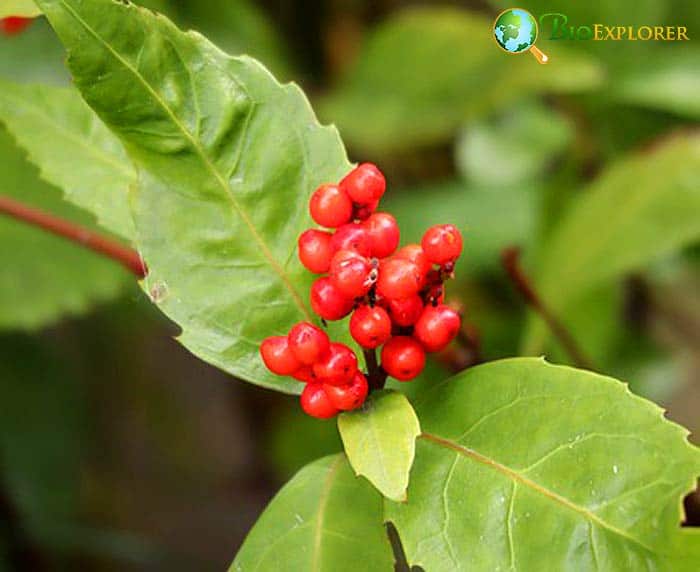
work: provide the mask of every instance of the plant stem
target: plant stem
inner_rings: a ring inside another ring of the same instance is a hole
[[[46,212],[23,204],[7,196],[0,196],[0,212],[26,223],[40,228],[56,235],[72,241],[77,244],[116,261],[123,265],[139,279],[143,279],[148,271],[138,252],[96,232]]]
[[[568,329],[543,302],[520,265],[520,249],[516,247],[511,247],[503,250],[501,254],[502,264],[515,287],[523,298],[543,319],[577,367],[593,369],[592,363],[581,349]]]
[[[363,351],[367,368],[368,379],[368,383],[370,390],[382,389],[386,382],[387,374],[378,363],[375,349],[365,349]]]

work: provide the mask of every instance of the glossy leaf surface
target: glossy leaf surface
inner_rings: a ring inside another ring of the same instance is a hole
[[[320,183],[338,180],[351,168],[336,130],[319,125],[303,93],[294,85],[281,86],[259,63],[247,57],[231,58],[196,33],[183,33],[167,20],[140,8],[107,0],[40,0],[41,6],[69,52],[68,62],[79,91],[106,124],[121,138],[140,173],[138,188],[131,201],[140,249],[151,271],[143,284],[156,304],[184,330],[179,340],[197,356],[251,382],[289,392],[300,392],[299,383],[269,374],[258,355],[258,345],[265,336],[285,333],[298,320],[312,319],[306,298],[312,277],[298,262],[295,251],[297,235],[311,224],[306,201]]]
[[[686,441],[688,431],[664,419],[661,408],[630,393],[625,385],[610,378],[529,358],[503,360],[479,366],[442,383],[420,400],[416,407],[424,433],[419,442],[406,504],[387,503],[387,518],[395,523],[410,563],[434,572],[453,570],[541,570],[543,561],[553,570],[690,570],[692,552],[697,553],[700,536],[680,529],[682,495],[691,490],[700,471],[700,452]]]

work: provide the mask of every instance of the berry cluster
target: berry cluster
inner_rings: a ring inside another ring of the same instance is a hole
[[[324,184],[310,198],[310,213],[316,224],[336,231],[308,229],[298,239],[299,260],[311,272],[322,275],[311,286],[310,299],[312,309],[324,320],[339,320],[352,313],[349,323],[350,334],[362,349],[373,352],[381,346],[381,372],[402,381],[414,379],[424,368],[426,353],[443,350],[458,333],[461,323],[460,315],[444,304],[443,282],[454,275],[454,265],[462,250],[462,237],[454,225],[437,225],[427,230],[420,243],[399,248],[400,230],[392,214],[375,212],[386,188],[385,178],[375,165],[364,163],[354,169],[338,184]],[[294,326],[287,336],[266,338],[260,348],[263,361],[273,373],[292,376],[307,384],[301,396],[301,405],[305,412],[315,417],[325,418],[361,406],[369,392],[367,377],[357,369],[357,358],[352,350],[343,344],[331,343],[326,333],[314,325],[304,322]]]

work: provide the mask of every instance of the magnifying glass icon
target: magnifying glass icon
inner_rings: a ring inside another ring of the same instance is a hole
[[[540,64],[545,64],[549,61],[549,57],[534,45],[538,36],[538,25],[536,19],[526,10],[519,8],[510,8],[500,13],[496,18],[493,25],[494,38],[498,46],[508,54],[519,54],[528,51],[533,55]]]

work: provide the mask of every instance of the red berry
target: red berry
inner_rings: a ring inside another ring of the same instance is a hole
[[[289,345],[296,359],[303,364],[310,365],[318,361],[328,352],[330,345],[330,341],[328,335],[322,330],[313,324],[306,322],[302,322],[295,325],[290,331],[288,335]]]
[[[436,352],[443,349],[452,341],[459,331],[461,324],[461,320],[459,314],[447,306],[443,305],[434,306],[427,306],[416,323],[413,335],[422,345],[427,352]]]
[[[339,410],[351,410],[359,408],[364,402],[369,391],[367,379],[362,373],[358,371],[353,378],[353,380],[348,384],[340,386],[324,385],[324,390],[332,404]]]
[[[372,266],[369,260],[360,255],[355,252],[347,250],[341,250],[335,254],[331,262],[329,277],[334,287],[344,296],[351,299],[364,296],[370,289],[376,280],[377,272]]]
[[[350,320],[350,332],[354,340],[364,349],[373,349],[383,344],[390,338],[391,334],[392,323],[386,310],[378,306],[373,307],[367,306],[360,306],[353,314]]]
[[[462,238],[458,229],[454,225],[446,224],[433,226],[427,230],[422,239],[421,245],[429,261],[436,264],[444,264],[455,261],[461,253],[462,249]]]
[[[386,182],[384,177],[380,170],[373,164],[369,163],[363,163],[354,169],[341,181],[340,186],[349,196],[355,203],[364,205],[371,203],[380,199],[384,193],[386,188]]]
[[[401,381],[407,381],[413,379],[423,370],[425,363],[425,351],[417,341],[410,337],[404,336],[397,336],[392,338],[382,347],[381,358],[381,364],[384,370],[391,376]]]
[[[11,16],[1,19],[0,20],[0,31],[4,34],[8,36],[19,34],[31,24],[33,20],[32,18],[27,18],[15,16]]]
[[[353,219],[361,220],[361,221],[365,220],[371,216],[376,210],[379,204],[378,200],[370,203],[366,205],[356,205],[354,211],[353,215]]]
[[[343,385],[352,381],[353,377],[358,370],[357,365],[357,358],[354,352],[347,346],[340,343],[331,343],[329,351],[321,360],[312,366],[314,374],[320,382],[330,385]]]
[[[395,218],[391,215],[387,213],[374,213],[365,221],[362,224],[370,238],[371,256],[379,258],[384,258],[393,254],[399,244],[400,236],[399,228]]]
[[[297,380],[304,383],[311,383],[318,382],[314,374],[311,366],[306,365],[302,367],[292,374],[292,377]]]
[[[341,250],[352,250],[363,256],[370,256],[372,242],[370,236],[366,230],[361,224],[355,223],[349,223],[342,226],[333,234],[331,244],[334,252]]]
[[[407,298],[402,298],[389,300],[388,305],[390,317],[394,324],[404,327],[413,325],[419,318],[423,310],[423,303],[419,295],[414,295]]]
[[[334,250],[331,244],[332,234],[327,232],[314,229],[309,229],[302,233],[298,240],[298,248],[299,258],[303,265],[309,270],[314,273],[320,274],[328,271]]]
[[[345,296],[334,286],[329,277],[321,277],[316,280],[311,287],[310,300],[312,308],[316,314],[327,320],[338,320],[349,314],[354,305],[354,300]]]
[[[309,415],[316,418],[323,419],[331,418],[337,414],[338,410],[332,403],[325,391],[322,384],[318,383],[308,383],[304,389],[301,395],[300,401],[302,409]]]
[[[350,221],[353,213],[353,205],[349,196],[336,185],[327,184],[319,187],[312,195],[310,201],[310,212],[312,217],[315,222],[322,226],[332,228],[337,228]]]
[[[417,244],[409,244],[399,249],[393,257],[408,260],[414,263],[419,267],[421,274],[425,276],[432,268],[432,264],[426,256],[421,246]]]
[[[290,375],[299,370],[302,364],[297,360],[289,346],[287,336],[273,336],[265,339],[260,346],[260,353],[263,360],[268,369],[272,372],[279,375]]]
[[[389,300],[397,298],[406,298],[416,294],[422,286],[423,278],[417,265],[407,260],[403,259],[392,258],[381,261],[379,268],[379,276],[377,282],[377,290],[380,296]]]

